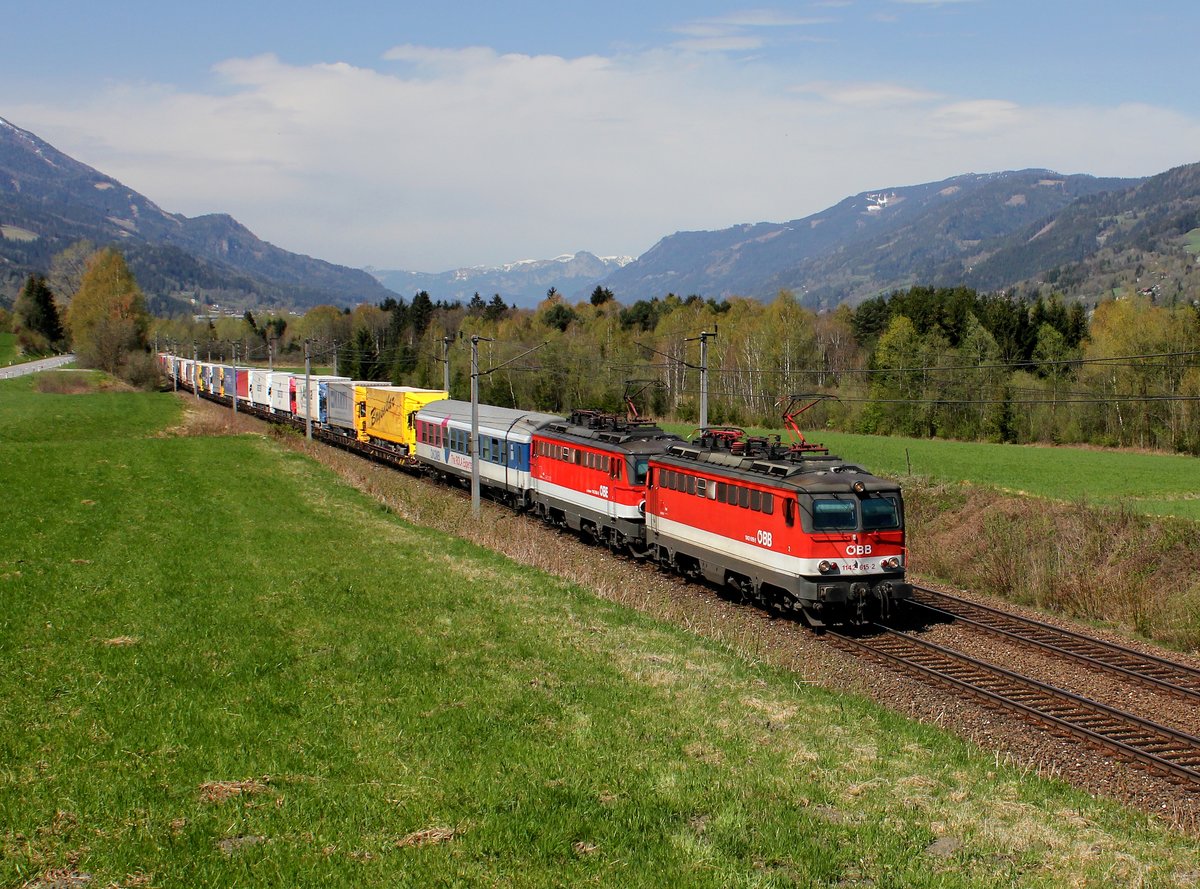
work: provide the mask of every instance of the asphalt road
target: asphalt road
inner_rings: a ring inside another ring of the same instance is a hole
[[[74,354],[67,354],[9,366],[0,368],[0,379],[16,377],[56,368],[75,360]]]

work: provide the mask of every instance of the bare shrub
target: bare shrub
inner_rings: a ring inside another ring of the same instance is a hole
[[[36,391],[49,394],[82,394],[96,390],[96,383],[91,373],[68,371],[51,371],[35,375],[34,386]]]
[[[147,352],[141,351],[131,351],[125,359],[121,367],[120,376],[133,387],[141,390],[150,391],[161,388],[163,384],[162,373],[156,357]]]

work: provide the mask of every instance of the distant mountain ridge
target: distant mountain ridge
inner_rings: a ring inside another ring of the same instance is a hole
[[[1053,217],[1077,200],[1099,194],[1129,189],[1143,180],[1105,179],[1081,175],[1064,176],[1044,169],[985,174],[968,174],[932,183],[862,192],[820,212],[791,222],[742,225],[714,232],[681,232],[663,239],[638,259],[610,275],[604,283],[620,296],[700,293],[705,296],[749,295],[768,299],[782,289],[792,290],[813,308],[830,308],[841,302],[856,302],[884,291],[917,284],[952,286],[964,282],[975,262],[1002,248],[1006,238],[1034,223]],[[1015,283],[1011,278],[999,286]]]
[[[140,285],[152,296],[200,295],[210,302],[243,302],[284,307],[331,303],[342,305],[379,301],[394,295],[367,273],[287,251],[263,241],[226,213],[191,218],[166,212],[153,202],[114,179],[66,155],[34,135],[0,117],[0,261],[0,271],[9,290],[30,272],[45,272],[53,255],[84,238],[102,246],[115,243],[122,249]]]
[[[428,273],[367,269],[390,289],[409,295],[424,290],[436,298],[467,303],[477,292],[485,300],[498,293],[508,302],[527,307],[535,305],[546,297],[547,292],[552,286],[567,299],[584,298],[603,280],[616,270],[634,261],[632,257],[599,257],[587,251],[580,251],[574,254],[565,254],[550,260],[524,260],[497,267],[475,267],[458,269],[440,273]]]
[[[226,213],[190,218],[164,211],[153,202],[0,117],[0,300],[13,298],[28,273],[47,271],[52,256],[80,239],[120,246],[156,312],[186,310],[190,295],[236,307],[303,309],[323,302],[345,307],[428,290],[434,300],[468,302],[475,293],[528,307],[540,302],[552,286],[567,300],[584,300],[598,284],[610,288],[623,303],[673,294],[770,299],[788,289],[813,309],[825,309],[914,285],[967,286],[986,291],[1050,289],[1087,300],[1136,289],[1150,296],[1200,301],[1200,171],[1200,164],[1185,165],[1148,178],[1102,178],[1036,169],[956,176],[936,182],[864,191],[818,213],[788,222],[743,224],[716,231],[684,231],[663,238],[639,258],[604,257],[585,251],[554,258],[434,273],[348,268],[290,252],[263,241]]]

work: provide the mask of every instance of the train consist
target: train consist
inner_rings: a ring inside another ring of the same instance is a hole
[[[652,424],[584,410],[564,416],[480,404],[477,412],[480,487],[489,497],[623,553],[654,562],[777,611],[797,613],[811,625],[860,622],[886,614],[913,595],[905,576],[904,510],[900,486],[810,445],[788,445],[731,427],[700,429],[687,441]],[[319,438],[439,478],[464,482],[472,477],[471,404],[450,399],[447,392],[336,377],[299,374],[224,366],[161,355],[164,373],[201,395],[280,422],[309,422]]]

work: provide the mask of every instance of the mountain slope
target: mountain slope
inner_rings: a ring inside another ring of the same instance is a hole
[[[1191,282],[1197,257],[1187,235],[1200,229],[1200,163],[1178,167],[1142,181],[1135,187],[1083,197],[1052,217],[1039,220],[1005,238],[963,278],[965,283],[983,290],[1008,286],[1015,280],[1047,281],[1071,296],[1111,290],[1113,284],[1138,284],[1141,277],[1153,278],[1144,288],[1168,298],[1194,293],[1200,284]]]
[[[976,256],[1032,222],[1056,214],[1081,197],[1128,188],[1140,180],[1103,179],[1087,176],[1063,176],[1040,169],[990,174],[970,174],[932,183],[859,193],[818,214],[785,223],[745,225],[716,232],[685,232],[665,238],[635,262],[614,273],[604,282],[622,297],[699,293],[705,296],[747,295],[768,298],[781,289],[791,289],[814,307],[828,307],[844,301],[856,302],[879,292],[916,283],[929,284],[960,283]]]
[[[67,156],[39,138],[0,117],[0,272],[10,293],[29,272],[45,272],[53,255],[82,238],[100,245],[114,244],[124,251],[134,273],[149,296],[197,295],[222,303],[288,306],[309,306],[325,302],[348,306],[364,301],[377,302],[393,294],[367,273],[283,250],[260,239],[227,214],[217,214],[191,218],[164,211],[153,202],[115,180]]]

